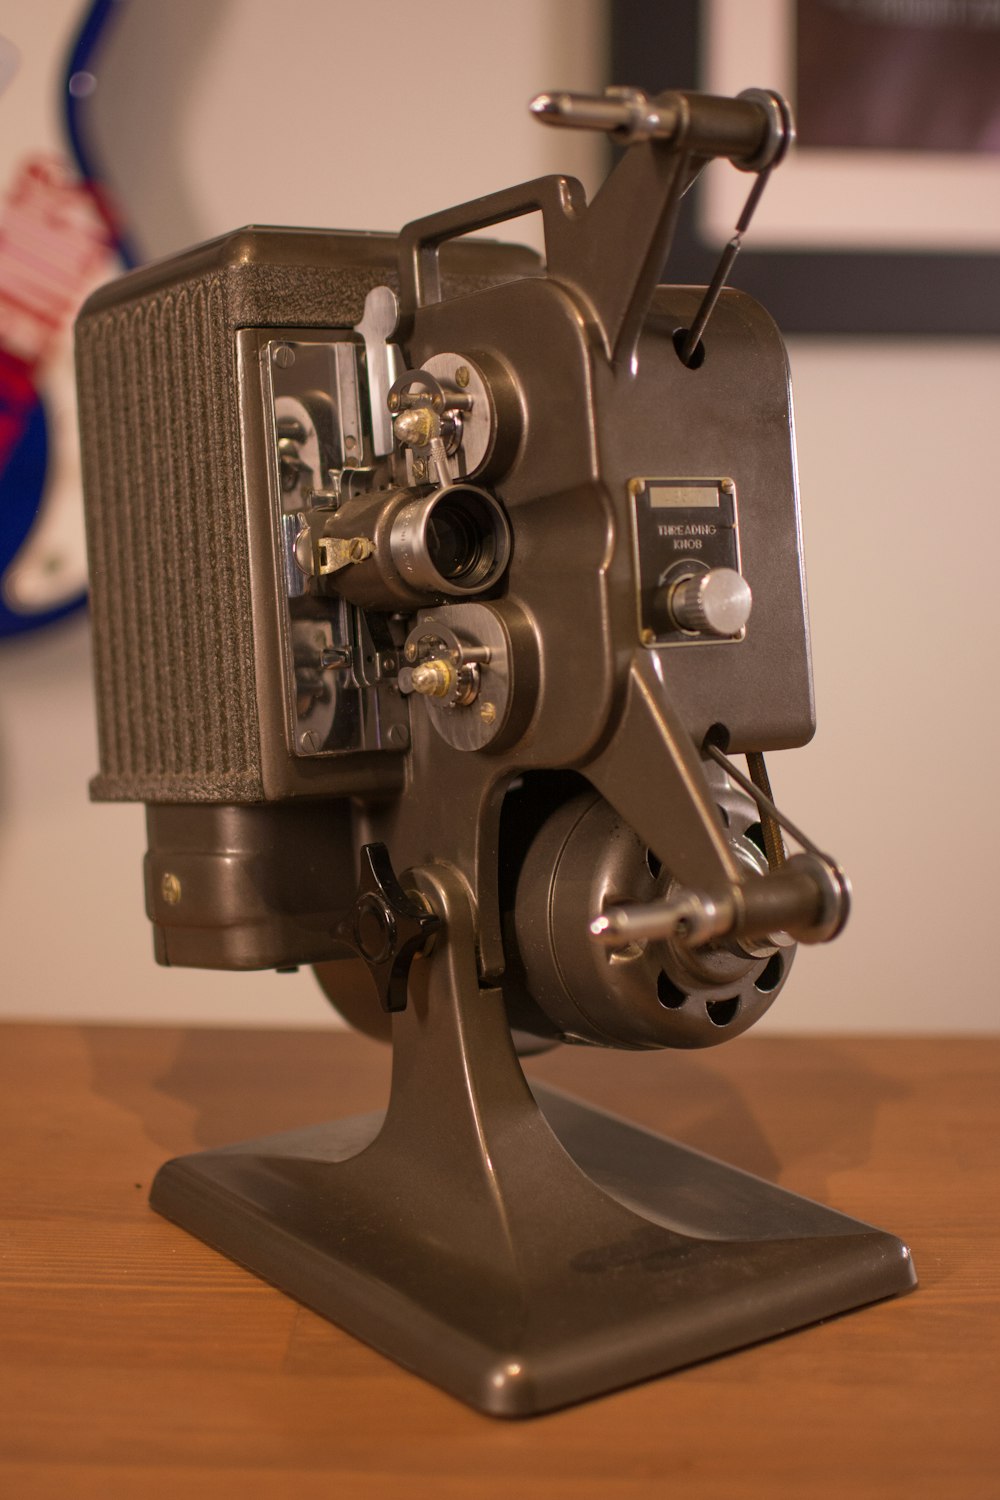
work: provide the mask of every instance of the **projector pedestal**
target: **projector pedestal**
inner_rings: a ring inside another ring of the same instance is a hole
[[[895,1238],[542,1087],[530,1091],[512,1046],[500,991],[479,989],[468,900],[441,870],[421,877],[446,926],[431,955],[413,964],[407,1010],[395,1017],[392,1089],[389,1110],[170,1161],[156,1176],[150,1201],[159,1212],[398,1362],[491,1415],[524,1416],[585,1399],[906,1290],[916,1282],[908,1250]]]

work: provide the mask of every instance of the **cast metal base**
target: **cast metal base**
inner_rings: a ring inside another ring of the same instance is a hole
[[[899,1240],[548,1089],[529,1090],[514,1052],[499,991],[479,989],[468,900],[445,874],[423,872],[427,893],[447,925],[431,958],[414,964],[408,1009],[394,1018],[393,1080],[389,1110],[170,1161],[156,1175],[151,1202],[158,1211],[382,1352],[487,1413],[513,1417],[545,1412],[907,1290],[916,1282],[908,1250]]]
[[[557,1247],[544,1275],[521,1292],[470,1279],[461,1240],[399,1237],[368,1245],[363,1208],[346,1223],[327,1197],[337,1166],[375,1136],[383,1116],[368,1115],[170,1161],[156,1177],[151,1202],[161,1213],[376,1348],[488,1414],[520,1417],[568,1404],[907,1290],[916,1281],[907,1248],[889,1235],[538,1085],[533,1091],[547,1122],[576,1163],[617,1201],[646,1221],[627,1237],[577,1253],[577,1246]],[[420,1304],[427,1288],[437,1289],[430,1306]]]

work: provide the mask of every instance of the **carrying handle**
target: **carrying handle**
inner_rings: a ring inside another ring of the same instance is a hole
[[[637,90],[615,90],[599,99],[569,94],[538,96],[531,107],[538,118],[550,124],[611,131],[629,147],[588,207],[583,187],[575,178],[558,175],[542,177],[408,223],[399,236],[402,337],[419,309],[442,301],[439,248],[447,240],[537,211],[543,216],[547,274],[575,295],[613,363],[629,369],[647,310],[671,244],[679,199],[705,162],[716,156],[726,157],[742,170],[764,173],[782,158],[794,133],[787,105],[774,92],[750,89],[736,99],[672,91],[651,99]]]
[[[438,248],[446,241],[536,212],[542,215],[547,261],[552,262],[555,246],[565,239],[566,230],[586,208],[586,197],[581,183],[575,178],[550,174],[410,222],[400,231],[399,246],[401,313],[404,319],[423,306],[441,301],[442,297]]]

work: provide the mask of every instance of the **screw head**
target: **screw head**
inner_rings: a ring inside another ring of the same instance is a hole
[[[302,750],[307,753],[315,753],[319,751],[321,747],[319,736],[314,730],[306,730],[300,737],[299,743]]]
[[[409,733],[405,725],[397,723],[392,725],[389,729],[388,734],[388,742],[393,748],[400,749],[404,749],[409,743]]]
[[[405,658],[409,662],[417,661],[418,653],[417,643],[411,642],[406,644],[404,651]]]
[[[294,364],[295,360],[295,352],[288,344],[282,344],[277,346],[273,352],[273,359],[275,364],[282,368],[288,368]]]
[[[644,645],[651,645],[655,643],[656,637],[654,631],[647,627],[642,629],[641,634],[641,640]]]
[[[497,712],[495,704],[490,701],[484,701],[480,706],[479,713],[480,719],[485,725],[489,726],[495,723],[497,716]]]
[[[396,659],[394,655],[388,653],[382,655],[380,659],[381,670],[388,673],[393,672],[396,668]]]
[[[415,459],[413,463],[413,469],[414,477],[418,479],[424,479],[426,476],[426,463],[421,459]]]
[[[467,388],[470,383],[471,377],[471,373],[468,365],[461,365],[456,369],[455,376],[456,384],[462,389]]]
[[[398,410],[400,405],[400,398],[398,392],[390,392],[387,399],[387,405],[390,412],[394,412]]]
[[[161,882],[161,895],[165,903],[169,905],[175,905],[180,902],[182,891],[181,882],[175,874],[166,871],[163,876]]]

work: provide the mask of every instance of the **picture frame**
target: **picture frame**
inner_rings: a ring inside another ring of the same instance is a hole
[[[1000,252],[937,245],[932,249],[878,246],[876,234],[870,248],[863,244],[863,226],[852,248],[755,247],[752,225],[731,277],[732,284],[746,290],[767,306],[785,332],[796,334],[954,336],[995,336],[1000,334]],[[611,0],[611,73],[614,81],[657,93],[670,88],[709,88],[712,60],[705,56],[704,0]],[[683,206],[666,274],[671,282],[703,284],[710,278],[726,238],[707,238],[701,225],[697,197],[704,187],[696,182]],[[771,86],[772,78],[754,78],[754,85]],[[784,0],[791,12],[796,0]]]

